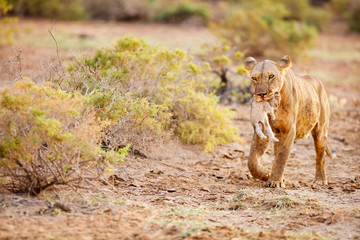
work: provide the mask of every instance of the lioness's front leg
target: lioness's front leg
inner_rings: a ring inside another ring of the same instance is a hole
[[[271,139],[267,138],[261,139],[255,132],[253,136],[249,157],[248,160],[248,167],[252,176],[257,179],[262,179],[260,180],[267,181],[268,179],[270,174],[263,167],[259,161],[261,159],[268,148]]]
[[[268,187],[285,187],[285,185],[283,179],[284,170],[292,148],[295,138],[296,132],[295,127],[293,127],[286,133],[281,133],[279,138],[279,142],[275,142],[274,144],[275,160],[272,166],[271,175],[268,182],[267,182],[265,186]]]

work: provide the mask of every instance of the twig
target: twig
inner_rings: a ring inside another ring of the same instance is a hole
[[[10,56],[6,62],[4,62],[2,67],[2,71],[8,74],[8,75],[14,82],[20,79],[20,81],[23,77],[22,68],[22,60],[21,55],[23,51],[21,48],[15,49],[17,48],[12,48],[14,55],[15,56]]]
[[[62,64],[60,60],[59,53],[58,43],[52,32],[55,22],[53,22],[53,24],[50,29],[48,29],[49,34],[50,34],[54,41],[56,45],[56,49],[58,62],[60,67],[62,68]]]
[[[18,64],[19,72],[19,77],[13,80],[15,81],[19,79],[21,80],[23,78],[22,71],[22,60],[21,55],[23,50],[20,47],[17,52],[15,48],[13,48],[13,52],[14,51],[17,62],[16,63]]]
[[[55,22],[53,22],[53,24],[49,30],[48,28],[48,31],[54,41],[56,46],[56,50],[57,56],[58,66],[54,65],[53,68],[53,69],[59,76],[60,84],[59,82],[60,88],[65,74],[64,73],[64,68],[63,68],[61,60],[60,61],[59,48],[58,43],[55,37],[52,32],[52,31],[54,27]]]

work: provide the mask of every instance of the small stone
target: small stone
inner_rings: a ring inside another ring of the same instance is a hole
[[[338,136],[334,136],[333,138],[338,141],[343,142],[345,142],[346,138],[345,140],[345,137]]]
[[[202,186],[200,189],[200,190],[208,192],[210,192],[209,188]]]

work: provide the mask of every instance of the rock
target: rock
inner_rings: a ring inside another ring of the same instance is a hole
[[[200,190],[208,192],[210,192],[209,188],[202,186],[200,189]]]

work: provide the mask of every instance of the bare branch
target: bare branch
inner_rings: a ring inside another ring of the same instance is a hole
[[[14,82],[23,78],[22,59],[23,59],[21,56],[23,51],[21,48],[17,48],[13,47],[12,49],[13,51],[13,55],[8,57],[8,59],[7,61],[3,63],[2,71],[8,74],[8,75]]]
[[[53,22],[53,24],[50,29],[48,29],[49,34],[50,34],[54,41],[56,45],[56,49],[58,62],[60,67],[62,68],[62,64],[59,56],[59,50],[58,43],[52,32],[55,22]]]

